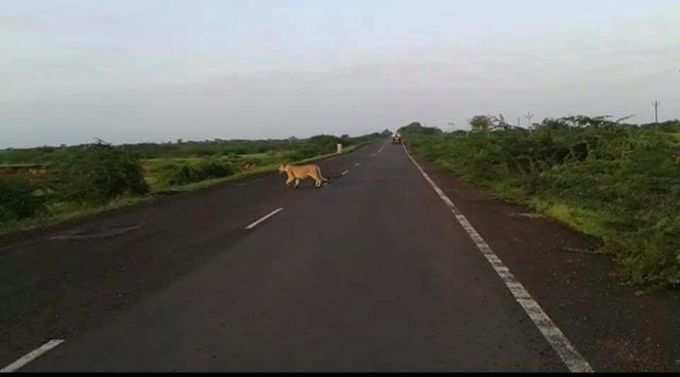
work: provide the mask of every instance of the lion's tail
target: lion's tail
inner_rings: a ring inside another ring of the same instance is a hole
[[[328,182],[331,181],[327,178],[322,175],[324,174],[322,174],[320,169],[318,170],[319,178],[324,182]]]

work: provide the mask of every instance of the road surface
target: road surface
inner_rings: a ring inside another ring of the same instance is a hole
[[[298,190],[286,189],[282,176],[266,176],[168,200],[168,204],[150,206],[101,219],[78,234],[65,232],[8,248],[3,253],[28,255],[17,269],[42,268],[45,272],[33,286],[36,302],[17,304],[16,325],[2,334],[11,340],[0,352],[4,366],[53,338],[65,341],[26,364],[19,371],[565,371],[569,369],[451,211],[411,161],[403,146],[379,143],[321,163],[325,175],[333,177],[330,184],[317,191],[309,181]],[[107,234],[107,229],[123,229],[120,234]],[[45,255],[65,255],[45,260]]]

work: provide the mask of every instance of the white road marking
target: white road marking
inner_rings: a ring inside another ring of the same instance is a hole
[[[387,143],[384,143],[378,151],[370,155],[370,157],[376,157],[377,155],[378,154],[384,149]]]
[[[407,155],[429,184],[450,209],[460,224],[468,234],[481,252],[503,281],[516,300],[520,304],[532,321],[559,356],[571,372],[592,373],[593,369],[567,338],[531,296],[525,288],[515,277],[455,205],[434,182],[413,158],[406,147],[404,146]]]
[[[249,230],[253,228],[262,222],[282,211],[283,211],[283,208],[279,208],[266,215],[249,225],[244,229]]]
[[[354,167],[355,166],[356,167],[360,166],[360,164],[359,162],[355,163]]]
[[[11,373],[21,368],[33,360],[39,357],[64,342],[64,340],[58,339],[54,339],[49,341],[37,349],[25,355],[16,361],[2,369],[0,369],[0,373]]]
[[[343,176],[348,174],[349,172],[349,170],[346,170],[342,172],[341,175]]]

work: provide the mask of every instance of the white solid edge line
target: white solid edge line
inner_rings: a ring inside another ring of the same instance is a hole
[[[420,166],[411,155],[404,144],[404,149],[409,158],[426,180],[454,214],[457,220],[471,238],[477,247],[494,269],[513,296],[548,342],[556,352],[571,372],[590,373],[594,372],[590,365],[585,359],[575,348],[563,333],[548,316],[520,282],[514,276],[471,224],[455,205],[434,182]]]
[[[342,172],[341,175],[343,176],[349,173],[349,170],[346,170]]]
[[[43,354],[49,351],[65,341],[61,339],[54,339],[49,341],[37,349],[25,355],[16,361],[2,369],[0,369],[0,373],[11,373],[21,368],[33,360],[39,357]]]
[[[278,208],[254,222],[249,225],[244,229],[249,230],[253,228],[262,222],[275,215],[283,210],[283,208]]]

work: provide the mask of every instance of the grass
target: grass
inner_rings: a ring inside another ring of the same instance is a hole
[[[4,236],[19,232],[32,230],[49,226],[53,226],[71,221],[80,220],[107,212],[153,200],[152,196],[136,196],[132,197],[122,197],[100,206],[80,206],[63,203],[55,203],[51,206],[53,211],[49,216],[46,215],[34,217],[12,222],[0,223],[0,236]]]
[[[0,164],[0,169],[5,168],[28,168],[43,167],[47,166],[47,164],[29,163],[6,163],[4,164]]]
[[[565,202],[555,202],[531,196],[527,191],[511,179],[496,180],[490,181],[475,181],[469,177],[462,176],[463,180],[470,182],[474,182],[474,186],[495,198],[509,203],[520,204],[526,206],[555,220],[568,226],[572,229],[594,237],[602,238],[607,235],[606,226],[606,215],[600,213],[596,211],[568,204]],[[439,166],[445,168],[456,175],[456,170],[450,166],[452,165],[444,160],[438,160],[433,163]]]
[[[150,195],[122,197],[111,201],[104,205],[98,206],[83,206],[66,203],[50,203],[49,214],[11,222],[0,223],[0,236],[5,236],[20,232],[29,231],[45,227],[52,226],[72,221],[81,221],[114,210],[132,206],[151,201],[157,198],[154,194],[171,194],[197,191],[218,185],[260,175],[266,175],[277,171],[279,162],[262,166],[224,178],[206,180],[185,185],[163,188],[157,187],[151,191]],[[168,160],[187,161],[194,163],[200,162],[202,158],[178,158],[174,159],[151,159],[144,162],[158,166],[168,162]],[[337,156],[335,152],[294,162],[300,164],[312,162]],[[346,154],[371,143],[367,142],[346,147],[341,154]],[[259,156],[267,156],[267,153],[260,153]]]
[[[614,124],[572,126],[571,119],[546,120],[536,131],[518,130],[448,134],[429,131],[425,134],[420,126],[402,130],[410,147],[418,157],[431,161],[476,187],[502,200],[527,206],[578,231],[601,240],[601,252],[611,255],[623,282],[641,287],[680,287],[680,166],[680,122],[670,122],[663,128]],[[578,121],[592,122],[588,117]]]
[[[609,233],[607,229],[607,215],[589,209],[576,207],[565,203],[553,203],[539,199],[534,199],[529,201],[529,206],[533,209],[546,215],[570,227],[575,230],[600,239],[606,237]]]
[[[279,163],[289,160],[294,154],[293,151],[272,151],[229,156],[219,156],[211,158],[232,166],[236,172],[233,176],[218,178],[212,178],[179,186],[175,185],[168,185],[162,178],[164,169],[174,166],[185,166],[194,167],[205,161],[206,158],[197,157],[179,158],[160,158],[146,159],[142,161],[143,168],[145,172],[145,179],[152,192],[160,192],[162,193],[188,191],[205,187],[220,183],[255,175],[265,174],[273,171],[277,168]],[[313,161],[317,159],[335,155],[335,153],[331,153],[323,156],[316,156],[306,160]],[[355,146],[349,146],[349,151],[354,150]],[[241,169],[246,165],[252,165],[247,169]]]
[[[169,187],[169,188],[156,191],[153,193],[170,193],[189,192],[199,190],[220,184],[239,180],[255,176],[264,175],[276,172],[280,164],[279,162],[255,168],[245,172],[238,173],[229,177],[206,180],[185,185]],[[331,153],[293,162],[293,164],[301,164],[313,162],[339,155],[336,153]],[[359,148],[368,144],[367,143],[346,147],[341,154],[349,153]]]
[[[671,137],[675,139],[676,144],[680,144],[680,132],[676,132],[678,133],[670,133]]]

